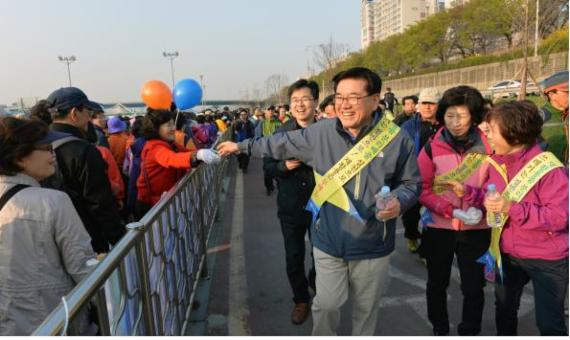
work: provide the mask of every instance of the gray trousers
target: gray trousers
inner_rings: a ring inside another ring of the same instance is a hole
[[[329,255],[313,246],[313,251],[316,270],[316,287],[317,294],[313,300],[312,311],[313,325],[312,336],[326,336],[335,335],[340,319],[340,310],[350,296],[352,304],[352,335],[364,335],[371,336],[375,333],[377,321],[379,301],[388,285],[388,271],[390,256],[378,258],[354,261],[347,261]]]

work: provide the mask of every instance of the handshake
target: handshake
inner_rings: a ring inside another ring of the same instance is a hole
[[[209,149],[201,149],[197,151],[196,155],[196,159],[202,161],[207,164],[217,164],[221,162],[221,158],[215,150]]]
[[[478,209],[473,207],[471,207],[466,211],[459,209],[454,209],[452,214],[454,218],[461,220],[465,225],[477,225],[481,220],[483,215],[481,210]]]

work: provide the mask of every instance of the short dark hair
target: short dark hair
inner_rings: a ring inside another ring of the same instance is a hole
[[[159,130],[161,125],[170,121],[173,120],[174,116],[172,112],[168,110],[148,110],[148,112],[144,118],[142,124],[141,133],[144,138],[148,140],[155,139],[160,139]]]
[[[44,122],[49,125],[53,122],[51,114],[48,109],[50,104],[47,100],[44,99],[39,101],[31,108],[30,113],[30,118],[34,120],[40,120]]]
[[[411,100],[415,103],[413,104],[418,104],[418,97],[414,95],[410,96],[407,96],[403,97],[402,102],[403,105],[405,105],[405,103],[407,100]]]
[[[322,112],[324,112],[325,108],[330,105],[333,105],[334,107],[334,94],[331,94],[323,99],[323,100],[319,105],[319,110]]]
[[[531,146],[536,142],[537,138],[541,135],[543,122],[536,105],[532,101],[525,100],[523,101],[513,101],[500,104],[490,110],[486,117],[487,122],[493,121],[497,123],[502,136],[509,145],[522,145]]]
[[[144,116],[136,116],[134,122],[132,126],[131,132],[135,138],[143,137],[142,136],[142,127],[144,119]]]
[[[366,90],[368,95],[376,94],[380,94],[382,85],[382,81],[378,74],[367,68],[361,67],[356,67],[337,73],[332,79],[334,87],[334,91],[336,92],[338,84],[345,79],[361,79],[367,82]]]
[[[439,123],[443,125],[445,124],[444,117],[448,108],[454,106],[465,106],[468,108],[471,118],[472,124],[475,125],[479,124],[483,121],[483,117],[485,112],[485,106],[484,108],[485,100],[479,91],[473,87],[461,85],[461,86],[454,87],[445,91],[439,103],[436,114],[436,118]]]
[[[319,94],[319,88],[318,84],[314,81],[305,79],[300,79],[295,82],[289,86],[288,91],[288,97],[290,100],[292,93],[302,88],[309,88],[311,92],[311,94],[314,100],[318,100]],[[284,104],[283,106],[288,112],[288,107],[287,109]]]
[[[35,143],[46,135],[49,130],[48,125],[44,122],[38,119],[29,120],[23,119],[19,119],[11,117],[0,118],[0,175],[13,176],[24,170],[16,163],[30,154],[36,149]]]

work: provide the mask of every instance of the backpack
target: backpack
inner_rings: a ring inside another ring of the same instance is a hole
[[[53,189],[61,191],[65,191],[65,182],[64,177],[56,161],[55,166],[55,173],[51,176],[41,181],[40,183],[42,187],[47,188]],[[79,141],[85,141],[81,139],[74,136],[66,136],[55,141],[51,143],[53,148],[54,152],[60,147],[65,144],[69,142],[78,140]]]

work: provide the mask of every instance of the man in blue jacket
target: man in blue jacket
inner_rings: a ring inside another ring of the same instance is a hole
[[[239,143],[226,142],[217,147],[221,156],[242,152],[260,157],[267,156],[276,159],[286,159],[295,158],[312,167],[315,172],[316,185],[308,205],[313,213],[314,222],[311,227],[311,236],[317,276],[316,295],[313,301],[313,335],[335,335],[340,319],[340,310],[350,296],[352,300],[352,335],[373,335],[376,329],[379,300],[387,284],[389,259],[394,249],[396,218],[416,202],[421,191],[421,182],[412,140],[377,109],[381,88],[381,79],[377,74],[366,68],[357,67],[339,73],[333,78],[337,119],[323,120],[306,128]],[[376,195],[384,185],[391,188],[392,198],[382,210],[376,211]]]

